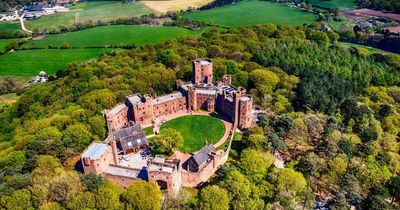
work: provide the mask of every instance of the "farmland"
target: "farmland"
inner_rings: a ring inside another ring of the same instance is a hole
[[[50,74],[52,74],[61,69],[65,69],[67,64],[76,61],[83,61],[98,57],[98,56],[111,50],[112,49],[70,49],[66,50],[56,49],[49,50],[28,50],[11,52],[4,54],[0,56],[0,76],[30,76],[37,75],[39,71],[43,70]]]
[[[205,5],[212,1],[213,0],[167,0],[159,1],[155,0],[157,1],[142,1],[144,5],[153,10],[160,13],[165,13],[169,11],[181,10],[185,10],[190,7],[198,8],[199,7],[203,5]]]
[[[199,21],[206,21],[214,25],[225,27],[239,27],[245,25],[269,23],[288,25],[300,25],[313,22],[316,18],[313,14],[277,4],[263,1],[258,1],[247,0],[234,4],[216,8],[190,13],[183,16],[186,18]]]
[[[77,7],[70,8],[70,11],[65,13],[59,13],[52,15],[40,17],[39,19],[34,20],[26,22],[26,27],[32,30],[36,28],[44,29],[63,25],[66,26],[72,25],[75,21],[76,15],[78,21],[87,21],[91,20],[95,21],[100,20],[105,21],[114,20],[118,18],[137,17],[154,12],[145,6],[141,2],[137,2],[132,4],[123,4],[119,1],[94,1],[92,2],[79,3]]]
[[[58,47],[65,43],[72,47],[95,47],[123,45],[133,44],[137,46],[145,44],[152,44],[179,37],[196,35],[201,33],[203,31],[191,31],[183,28],[171,27],[138,26],[127,25],[117,25],[113,26],[108,26],[98,27],[80,31],[53,35],[47,35],[44,39],[31,41],[27,45],[28,47],[33,46],[43,47],[45,48],[49,46]]]
[[[314,5],[326,8],[337,8],[341,10],[351,10],[356,8],[356,4],[355,0],[332,0],[328,1],[314,0],[309,0],[308,2],[313,5]]]

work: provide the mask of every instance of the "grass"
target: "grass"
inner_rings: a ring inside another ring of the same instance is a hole
[[[393,55],[399,58],[400,58],[400,54],[390,52],[379,49],[372,47],[364,45],[357,44],[353,43],[341,42],[342,45],[348,47],[354,47],[360,49],[366,50],[368,54],[379,53],[389,55]]]
[[[21,29],[20,26],[19,22],[0,22],[0,31],[5,32],[5,31],[10,33],[14,33]]]
[[[26,77],[30,76],[37,75],[39,71],[44,70],[47,74],[52,74],[61,69],[65,69],[67,64],[76,61],[85,61],[96,57],[111,50],[102,48],[100,49],[92,48],[90,49],[71,49],[63,50],[59,49],[43,50],[31,50],[17,51],[4,54],[0,56],[0,76],[13,76]]]
[[[357,6],[355,0],[332,0],[328,1],[314,0],[308,0],[309,3],[313,5],[319,6],[325,8],[337,8],[341,10],[352,10],[357,8]]]
[[[158,43],[169,39],[186,36],[192,36],[200,34],[203,31],[191,31],[187,29],[174,27],[162,27],[148,26],[140,25],[142,26],[122,25],[115,25],[113,26],[107,26],[97,27],[80,31],[53,35],[47,35],[44,39],[31,41],[27,43],[28,47],[34,45],[41,47],[47,47],[51,45],[55,47],[60,47],[63,43],[67,43],[71,47],[111,46],[133,44],[137,46],[148,44]]]
[[[316,20],[316,16],[308,12],[304,12],[300,10],[269,2],[252,0],[246,0],[241,2],[221,7],[186,14],[184,17],[190,19],[200,21],[206,21],[217,26],[230,27],[239,27],[244,25],[259,24],[270,23],[286,25],[301,25],[305,23],[310,23]]]
[[[152,127],[147,127],[143,129],[142,129],[144,133],[146,136],[154,134],[153,131],[153,127],[151,126]]]
[[[94,21],[100,20],[105,21],[114,20],[118,18],[134,17],[138,17],[143,15],[152,13],[153,11],[145,6],[140,2],[136,2],[132,4],[122,4],[122,1],[95,1],[91,2],[78,3],[80,4],[74,8],[70,8],[70,11],[65,13],[59,13],[52,15],[40,17],[39,19],[34,20],[30,21],[26,21],[26,27],[31,30],[37,28],[41,29],[54,27],[63,25],[67,26],[71,25],[75,23],[75,18],[77,15],[78,22],[93,20]]]
[[[6,50],[5,49],[10,43],[17,42],[20,40],[18,39],[0,39],[0,51]]]
[[[20,96],[18,96],[14,93],[9,93],[11,94],[6,94],[0,95],[0,101],[2,101],[6,104],[10,104],[13,103],[18,100]]]
[[[211,144],[217,143],[223,136],[225,132],[225,126],[221,120],[217,118],[208,116],[198,115],[190,115],[181,117],[168,121],[161,125],[161,134],[164,129],[168,128],[172,128],[180,132],[184,140],[183,146],[178,150],[189,153],[198,151],[204,146],[206,141]]]

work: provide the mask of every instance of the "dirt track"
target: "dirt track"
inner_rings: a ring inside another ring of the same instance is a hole
[[[358,9],[347,12],[344,12],[343,15],[347,18],[351,19],[355,19],[364,17],[369,16],[382,17],[386,17],[394,20],[395,21],[400,23],[400,14],[389,13],[385,13],[380,11],[368,9]]]

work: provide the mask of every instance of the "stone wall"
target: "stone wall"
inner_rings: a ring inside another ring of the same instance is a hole
[[[158,181],[162,181],[166,183],[167,184],[167,188],[169,195],[174,196],[178,195],[179,192],[182,185],[181,176],[181,171],[174,170],[173,172],[169,173],[170,172],[160,171],[150,171],[148,175],[149,182],[150,181],[152,181],[157,183]]]
[[[185,187],[197,187],[208,180],[228,159],[229,153],[230,150],[225,150],[227,151],[224,151],[220,154],[215,155],[213,160],[208,163],[203,169],[197,172],[190,172],[186,170],[182,170],[182,186]]]
[[[184,97],[180,98],[163,103],[158,104],[154,105],[153,109],[154,111],[154,117],[158,117],[162,116],[169,115],[177,113],[184,111],[186,111],[186,99],[187,98]]]
[[[95,160],[93,160],[89,158],[85,158],[81,157],[81,161],[83,166],[84,172],[85,174],[89,173],[102,174],[103,172],[109,165],[114,163],[114,159],[112,147],[110,146],[108,146],[108,148],[104,154],[99,158]],[[83,154],[87,151],[85,150],[82,154]]]
[[[120,104],[116,106],[116,108],[119,106],[125,106],[117,112],[115,112],[115,113],[110,110],[106,110],[106,117],[108,124],[109,131],[110,130],[117,130],[121,128],[126,127],[128,124],[128,107],[123,104]]]

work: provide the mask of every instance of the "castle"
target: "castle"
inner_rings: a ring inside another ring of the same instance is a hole
[[[211,60],[199,59],[193,61],[193,78],[192,82],[185,82],[178,80],[176,83],[177,87],[177,91],[159,97],[153,98],[147,95],[142,96],[139,94],[128,96],[124,104],[120,104],[113,109],[107,112],[106,116],[111,130],[117,130],[127,126],[130,120],[144,127],[153,124],[157,118],[168,115],[201,109],[210,112],[216,111],[224,115],[232,122],[234,126],[241,129],[248,128],[251,124],[252,106],[253,102],[251,97],[246,94],[246,90],[241,87],[237,88],[231,85],[231,76],[224,76],[221,81],[213,84],[213,73]]]
[[[81,161],[85,173],[93,173],[106,176],[122,187],[127,187],[133,180],[142,179],[157,182],[161,189],[166,189],[170,195],[177,195],[181,187],[196,187],[201,185],[205,182],[227,161],[234,132],[230,130],[229,145],[226,149],[217,151],[213,144],[206,145],[199,151],[186,158],[168,158],[160,156],[152,157],[146,154],[150,146],[141,128],[156,124],[157,120],[169,116],[187,114],[200,109],[210,112],[217,111],[231,122],[234,128],[244,129],[250,127],[252,123],[252,98],[247,94],[244,88],[231,86],[231,76],[224,76],[221,81],[213,84],[212,60],[198,59],[193,62],[193,80],[190,82],[176,81],[176,91],[169,94],[153,98],[147,95],[142,96],[138,94],[128,96],[124,103],[117,105],[113,109],[104,111],[109,131],[109,137],[103,142],[93,142],[81,155]]]

